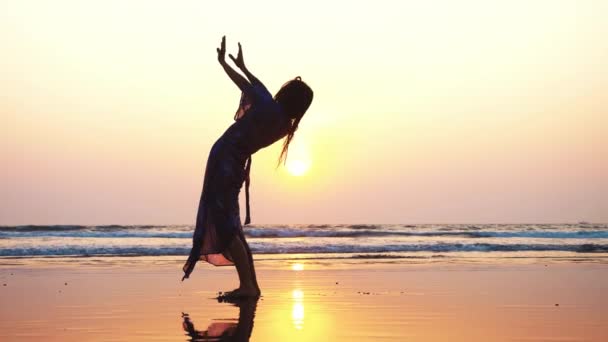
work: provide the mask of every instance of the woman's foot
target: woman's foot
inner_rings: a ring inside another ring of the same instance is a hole
[[[222,299],[245,298],[256,298],[260,297],[260,290],[255,288],[237,288],[237,289],[230,291],[224,292],[220,292],[218,296],[218,299]]]

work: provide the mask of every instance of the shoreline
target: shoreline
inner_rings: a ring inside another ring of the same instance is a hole
[[[492,252],[432,253],[424,252],[388,253],[326,253],[316,254],[312,253],[300,254],[253,254],[254,261],[262,266],[279,267],[286,264],[303,263],[311,266],[320,265],[325,267],[340,268],[355,265],[395,264],[400,265],[435,265],[450,264],[463,265],[474,264],[495,266],[514,264],[532,265],[539,264],[608,264],[608,253],[586,253],[556,252],[549,254],[545,252]],[[22,256],[0,257],[0,271],[6,267],[40,267],[63,266],[106,266],[129,266],[135,262],[153,266],[164,265],[182,265],[188,257],[184,255],[148,256],[134,255],[79,255],[77,256]]]

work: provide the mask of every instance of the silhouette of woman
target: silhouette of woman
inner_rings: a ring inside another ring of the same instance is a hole
[[[235,121],[215,143],[211,149],[206,167],[203,188],[199,204],[191,252],[187,261],[183,267],[184,275],[183,279],[188,278],[198,260],[203,260],[217,266],[235,265],[239,276],[240,286],[235,290],[225,293],[223,297],[256,297],[260,295],[250,248],[245,239],[240,219],[238,198],[243,182],[246,182],[246,213],[245,226],[250,222],[249,193],[249,173],[251,166],[251,155],[262,148],[266,147],[283,138],[283,148],[278,160],[284,162],[287,155],[288,148],[300,121],[313,100],[313,90],[298,77],[285,83],[273,98],[266,88],[245,66],[240,42],[237,58],[229,55],[236,66],[242,71],[246,78],[241,75],[225,62],[225,35],[217,51],[219,62],[229,77],[241,91],[241,97],[238,109],[234,117]]]

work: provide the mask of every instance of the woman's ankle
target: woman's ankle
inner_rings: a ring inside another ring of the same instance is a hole
[[[248,292],[260,290],[256,286],[251,284],[252,285],[240,285],[238,289],[240,291],[246,291]]]

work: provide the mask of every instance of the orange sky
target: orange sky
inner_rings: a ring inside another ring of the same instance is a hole
[[[228,2],[182,1],[55,1],[0,1],[0,41],[3,47],[0,62],[0,190],[0,224],[135,224],[194,223],[208,149],[231,122],[240,94],[217,63],[215,49],[225,33],[229,52],[236,52],[236,41],[242,41],[246,63],[273,93],[287,80],[299,75],[315,90],[315,99],[294,140],[292,159],[311,163],[305,175],[296,178],[282,167],[275,170],[280,144],[258,152],[252,160],[252,223],[306,223],[545,222],[608,221],[608,30],[608,3],[604,1],[377,1],[364,3],[316,1],[289,3],[284,1]]]

